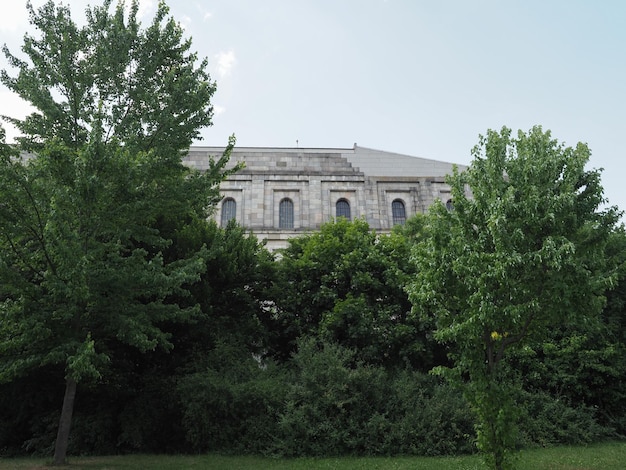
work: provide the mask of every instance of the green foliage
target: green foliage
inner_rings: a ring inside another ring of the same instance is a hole
[[[101,5],[87,8],[87,23],[81,27],[72,20],[70,7],[49,1],[37,10],[27,1],[31,26],[39,35],[25,34],[23,49],[28,61],[15,56],[4,46],[3,51],[11,66],[19,70],[14,78],[4,70],[0,76],[2,83],[37,109],[24,120],[3,116],[7,120],[16,125],[24,136],[19,139],[24,149],[39,151],[45,142],[57,138],[68,147],[78,148],[93,140],[94,133],[105,143],[115,140],[122,143],[133,152],[160,148],[166,156],[177,157],[180,151],[187,149],[202,127],[210,125],[213,111],[210,100],[216,88],[206,71],[207,59],[198,62],[197,54],[190,52],[192,40],[183,38],[183,28],[169,14],[164,2],[159,3],[156,15],[149,26],[143,29],[137,18],[139,1],[132,0],[127,18],[124,12],[124,2],[111,9],[112,0],[104,0]]]
[[[625,396],[623,381],[626,371],[624,360],[626,351],[623,343],[615,340],[612,330],[605,325],[606,312],[603,312],[601,324],[593,328],[562,327],[551,332],[541,343],[528,345],[521,351],[511,357],[513,366],[524,376],[524,388],[532,395],[557,397],[563,402],[576,404],[577,409],[594,410],[593,419],[616,434],[623,435],[625,418],[622,404]]]
[[[601,425],[597,418],[597,409],[580,403],[573,406],[566,396],[554,397],[545,392],[536,391],[532,393],[521,392],[517,400],[520,412],[519,423],[520,432],[518,446],[525,448],[537,446],[544,447],[559,445],[585,445],[606,440],[611,434],[611,430]]]
[[[431,360],[425,345],[426,339],[419,322],[410,317],[410,304],[404,288],[413,269],[409,263],[409,243],[402,234],[376,235],[364,220],[349,221],[340,218],[322,226],[319,232],[291,240],[278,263],[278,278],[276,282],[275,307],[268,319],[269,327],[278,336],[273,340],[278,350],[272,352],[284,361],[293,350],[298,337],[312,335],[356,350],[359,358],[371,364],[400,365],[410,364],[427,369]]]
[[[0,211],[3,252],[0,275],[3,281],[2,308],[7,316],[2,335],[2,375],[6,380],[30,368],[49,363],[66,362],[68,374],[77,379],[97,376],[107,361],[110,341],[121,341],[145,351],[172,345],[159,326],[160,321],[189,318],[196,310],[193,306],[182,308],[166,299],[184,293],[181,287],[197,279],[203,268],[205,252],[201,248],[181,259],[167,262],[161,254],[172,242],[157,229],[160,220],[169,219],[179,224],[190,218],[205,218],[219,197],[218,189],[233,141],[221,159],[202,175],[184,168],[179,157],[202,126],[210,123],[210,98],[214,90],[202,65],[195,68],[195,55],[189,53],[190,41],[182,39],[182,31],[172,18],[165,21],[168,9],[161,3],[152,25],[143,31],[136,22],[137,2],[132,3],[129,18],[125,20],[121,2],[111,15],[108,1],[87,11],[88,22],[81,30],[72,22],[69,8],[49,2],[36,12],[29,3],[30,21],[41,37],[26,36],[24,49],[30,63],[4,52],[20,73],[15,79],[2,72],[2,82],[33,105],[37,111],[23,121],[11,119],[24,134],[21,150],[37,150],[37,155],[24,160],[3,156],[0,171],[0,190],[4,202]]]
[[[596,322],[604,302],[604,292],[616,282],[614,267],[604,255],[608,238],[618,218],[617,209],[598,210],[603,198],[599,171],[585,169],[590,153],[585,145],[579,144],[574,148],[566,148],[551,138],[550,133],[535,127],[527,134],[520,131],[515,139],[506,127],[499,133],[490,130],[473,150],[474,160],[469,170],[463,173],[455,172],[448,180],[452,190],[454,209],[450,212],[440,203],[434,206],[429,217],[426,241],[419,244],[415,256],[418,272],[410,293],[417,314],[434,325],[436,339],[449,345],[458,380],[469,378],[466,393],[478,416],[478,441],[492,468],[507,468],[511,465],[507,456],[514,442],[515,407],[511,397],[515,387],[502,363],[507,350],[526,341],[539,340],[558,325]]]
[[[489,468],[500,469],[513,468],[516,455],[514,453],[517,440],[517,425],[519,409],[513,398],[517,385],[511,383],[500,369],[497,374],[492,374],[482,377],[474,371],[470,371],[471,379],[469,383],[465,385],[464,391],[470,405],[476,414],[476,442],[484,457],[485,462]]]
[[[87,419],[86,423],[93,420],[113,418],[116,424],[106,437],[109,441],[97,447],[90,448],[90,453],[102,455],[106,450],[106,444],[114,446],[118,451],[133,452],[171,453],[188,451],[189,447],[186,440],[182,409],[178,402],[179,396],[176,389],[179,377],[169,376],[157,367],[137,371],[129,380],[132,384],[132,391],[117,391],[118,401],[112,400],[110,396],[105,396],[107,389],[88,396],[95,403],[90,403],[92,409],[98,409],[97,403],[107,403],[102,408],[103,413],[95,414],[86,406],[81,409]]]
[[[163,208],[155,191],[144,191],[144,185],[159,185],[164,171],[169,171],[157,162],[135,161],[125,151],[106,148],[95,154],[89,149],[76,155],[59,144],[42,150],[40,156],[25,162],[4,160],[0,175],[0,190],[9,200],[0,214],[4,251],[0,272],[2,280],[5,317],[1,347],[3,352],[2,371],[6,380],[29,367],[38,367],[47,363],[67,363],[67,373],[79,380],[87,377],[98,378],[99,371],[110,358],[106,351],[111,341],[120,341],[144,351],[160,346],[168,349],[172,344],[158,326],[166,319],[183,319],[195,313],[193,308],[182,308],[167,301],[168,296],[179,292],[182,286],[197,279],[203,268],[203,251],[172,263],[165,263],[160,252],[170,243],[153,228],[155,218]],[[178,200],[186,201],[184,171],[179,169]],[[167,196],[175,194],[171,184]],[[84,169],[97,162],[97,168]]]
[[[576,411],[592,416],[605,434],[609,432],[623,436],[626,431],[626,416],[623,405],[626,393],[623,379],[626,375],[626,345],[624,332],[626,317],[624,307],[624,270],[625,238],[622,226],[611,232],[605,256],[611,264],[619,267],[617,283],[606,293],[607,302],[597,322],[591,322],[562,325],[549,331],[539,340],[526,342],[524,348],[511,354],[512,364],[524,378],[524,389],[533,396],[554,396],[560,405],[575,406]],[[578,431],[574,429],[570,433],[573,442],[577,442]],[[597,432],[590,432],[588,439],[596,439]],[[551,419],[552,423],[563,424],[561,420]],[[534,435],[543,434],[537,430]],[[563,411],[563,416],[571,412]],[[587,426],[592,431],[594,426]],[[586,442],[582,437],[579,442]]]
[[[369,447],[368,433],[378,426],[385,397],[383,390],[385,383],[383,369],[356,362],[354,352],[336,345],[326,343],[320,348],[314,339],[300,340],[298,353],[294,357],[296,379],[288,394],[286,407],[280,418],[281,440],[280,452],[287,456],[304,455],[331,455],[362,454],[372,451]]]
[[[601,317],[602,323],[601,327],[587,335],[587,342],[585,346],[596,351],[584,363],[586,368],[581,371],[586,375],[589,389],[586,393],[586,403],[599,409],[604,424],[613,428],[618,435],[626,436],[626,410],[623,405],[626,398],[626,344],[626,233],[623,226],[613,232],[607,249],[606,255],[610,262],[619,266],[619,276],[616,284],[607,294],[607,302]]]
[[[0,456],[20,455],[26,453],[33,455],[45,455],[41,452],[43,446],[48,454],[55,436],[47,432],[48,426],[55,430],[54,426],[58,423],[58,406],[62,399],[62,383],[59,379],[59,367],[45,367],[38,370],[38,374],[21,377],[9,383],[0,384],[0,431]],[[53,417],[56,422],[50,427],[49,417]]]
[[[164,262],[173,262],[195,252],[204,245],[206,267],[199,280],[188,286],[191,295],[171,296],[169,301],[185,306],[199,304],[200,308],[187,323],[174,318],[160,323],[159,327],[173,345],[170,349],[160,348],[143,352],[118,341],[106,341],[110,361],[103,365],[102,377],[96,383],[80,385],[74,414],[73,433],[69,442],[70,453],[78,454],[99,454],[115,452],[184,452],[219,448],[223,452],[264,451],[271,448],[271,429],[277,426],[277,418],[263,409],[246,407],[247,399],[259,403],[272,399],[268,387],[273,387],[278,397],[284,396],[287,381],[281,374],[258,371],[257,375],[250,370],[259,368],[251,355],[262,347],[265,333],[258,319],[262,305],[260,294],[264,283],[270,280],[267,268],[272,259],[257,240],[235,225],[222,229],[210,221],[198,220],[182,227],[159,225],[160,233],[173,233],[173,243],[163,253]],[[47,372],[47,367],[0,387],[0,414],[6,417],[6,432],[0,425],[0,449],[5,448],[12,453],[27,452],[48,453],[54,438],[54,421],[58,420],[59,388],[63,369]],[[199,423],[225,413],[209,393],[220,387],[239,398],[235,409],[242,409],[241,422],[224,420],[207,426],[221,426],[210,431],[238,438],[202,441]],[[219,384],[206,385],[208,377],[219,377]],[[282,399],[276,398],[273,406],[277,409],[282,406]],[[183,419],[186,412],[193,414],[193,419]],[[199,387],[194,389],[189,386],[192,382]],[[15,400],[23,406],[15,407]],[[41,399],[50,394],[50,400]]]
[[[180,339],[178,347],[186,348],[185,342],[200,350],[210,351],[215,345],[224,341],[239,344],[246,352],[261,354],[266,347],[266,332],[262,323],[267,307],[266,302],[267,292],[275,275],[273,257],[258,240],[255,236],[247,233],[243,228],[232,222],[225,228],[221,228],[213,221],[195,221],[177,232],[169,254],[173,259],[182,258],[204,246],[207,246],[206,267],[199,281],[190,287],[194,301],[200,305],[201,313],[187,337]]]
[[[287,394],[286,405],[280,416],[280,438],[276,444],[278,453],[288,456],[309,455],[323,456],[334,455],[382,455],[399,454],[442,455],[472,451],[473,418],[461,394],[434,378],[414,372],[402,371],[391,373],[378,366],[368,365],[358,361],[355,352],[337,345],[308,339],[299,341],[299,349],[293,359],[295,376]]]
[[[180,159],[202,127],[211,124],[212,109],[210,101],[215,89],[206,71],[207,60],[199,62],[180,26],[169,15],[165,4],[160,2],[153,22],[144,29],[137,21],[138,2],[133,0],[127,18],[121,1],[111,13],[111,0],[105,0],[102,6],[87,9],[87,23],[80,27],[73,22],[69,8],[49,1],[37,11],[27,2],[32,32],[24,36],[23,59],[2,48],[11,66],[19,71],[15,77],[2,70],[0,81],[36,109],[23,120],[3,116],[21,131],[19,159],[2,141],[0,165],[0,310],[4,319],[0,327],[0,382],[50,364],[62,364],[68,385],[63,410],[54,463],[64,462],[76,382],[100,381],[127,345],[142,352],[172,349],[171,335],[163,325],[191,321],[201,310],[194,302],[176,302],[189,294],[188,286],[199,279],[206,266],[207,249],[201,247],[176,259],[166,259],[164,254],[173,242],[171,227],[179,228],[195,219],[206,219],[219,198],[218,185],[228,173],[223,170],[235,141],[231,140],[226,151],[205,173],[190,171]]]
[[[253,357],[242,355],[240,350],[233,351],[227,346],[217,347],[213,352],[215,367],[188,374],[180,379],[177,386],[177,392],[183,416],[182,422],[188,444],[193,452],[219,451],[223,452],[256,453],[266,452],[273,447],[273,440],[278,428],[277,413],[283,405],[285,393],[285,375],[273,366],[266,364],[262,367]]]
[[[474,417],[460,391],[436,377],[406,370],[393,375],[389,379],[390,389],[385,407],[386,429],[378,438],[381,454],[398,454],[435,456],[466,454],[475,452],[474,437]]]

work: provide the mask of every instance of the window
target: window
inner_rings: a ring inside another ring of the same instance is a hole
[[[279,228],[284,229],[294,229],[294,210],[293,203],[290,199],[286,198],[280,201],[279,208]]]
[[[232,198],[227,198],[222,202],[221,221],[221,226],[223,227],[227,226],[228,222],[231,220],[236,219],[236,201]]]
[[[345,199],[341,199],[337,201],[336,206],[336,218],[343,217],[345,217],[347,220],[351,220],[351,215],[350,206],[349,202]]]
[[[406,219],[406,215],[405,206],[404,202],[399,199],[397,199],[392,202],[392,211],[393,225],[404,225]]]
[[[448,199],[446,203],[446,208],[448,211],[452,211],[454,208],[453,202],[452,199]]]

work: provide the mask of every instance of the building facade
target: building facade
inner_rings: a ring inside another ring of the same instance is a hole
[[[235,147],[228,166],[243,162],[245,167],[225,180],[219,188],[223,197],[215,214],[216,221],[224,227],[231,218],[266,242],[269,250],[287,247],[289,238],[318,230],[322,224],[340,216],[350,219],[363,218],[376,232],[387,233],[395,224],[403,224],[406,219],[417,213],[424,213],[435,200],[450,201],[450,189],[443,179],[451,173],[454,164],[360,147],[355,144],[352,148],[275,148]],[[192,147],[185,159],[186,164],[201,170],[209,168],[210,157],[219,157],[225,149],[217,147]]]

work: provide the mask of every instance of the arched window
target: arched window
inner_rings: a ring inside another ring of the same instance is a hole
[[[226,227],[229,221],[236,218],[236,201],[232,198],[227,198],[222,201],[221,220],[221,226]]]
[[[286,198],[280,201],[279,208],[279,228],[284,229],[294,229],[294,210],[293,203],[290,199]]]
[[[343,217],[344,217],[348,220],[351,220],[351,215],[350,206],[349,202],[345,199],[339,199],[336,204],[336,218]]]
[[[403,201],[399,199],[397,199],[392,202],[392,211],[393,225],[404,225],[406,220],[406,216],[405,205]]]

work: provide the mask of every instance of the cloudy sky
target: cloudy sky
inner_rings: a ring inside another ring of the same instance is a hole
[[[202,145],[224,145],[233,132],[239,146],[316,147],[352,147],[355,142],[360,146],[464,164],[471,162],[470,150],[486,130],[504,127],[526,130],[537,124],[551,130],[554,137],[568,145],[585,142],[592,148],[591,167],[604,169],[602,180],[609,203],[626,210],[626,52],[626,2],[618,0],[169,0],[172,15],[184,26],[200,56],[209,58],[211,76],[217,81],[214,125],[204,131]],[[4,1],[0,22],[0,39],[17,53],[28,24],[24,1]],[[4,89],[0,88],[0,114],[23,116],[27,109]],[[99,0],[65,0],[72,8],[74,18],[80,22],[86,5]],[[147,24],[155,11],[156,0],[141,0],[141,11]],[[44,1],[32,0],[36,8]]]

